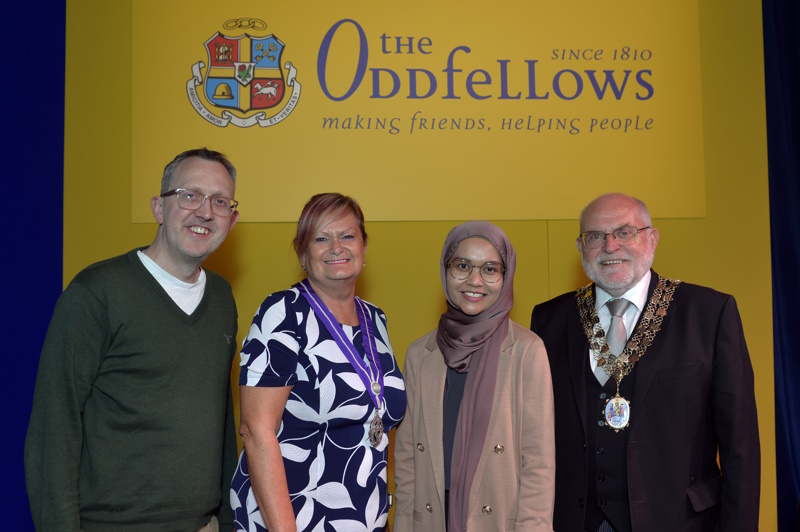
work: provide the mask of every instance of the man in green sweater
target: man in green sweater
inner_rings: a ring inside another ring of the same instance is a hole
[[[239,218],[234,198],[236,170],[223,154],[203,148],[182,153],[165,167],[160,196],[151,198],[151,209],[159,226],[152,245],[90,266],[77,275],[58,300],[41,355],[25,449],[26,483],[35,527],[40,531],[227,531],[233,528],[228,496],[237,456],[229,372],[236,349],[237,315],[231,287],[222,277],[201,268],[202,261],[218,248]]]

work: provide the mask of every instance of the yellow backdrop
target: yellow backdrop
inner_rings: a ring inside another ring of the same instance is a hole
[[[618,190],[638,193],[649,203],[662,236],[654,268],[664,274],[734,294],[738,300],[755,371],[762,450],[761,531],[777,530],[775,474],[771,292],[761,6],[757,0],[733,3],[709,0],[699,6],[699,37],[701,84],[696,87],[702,102],[702,153],[705,173],[687,184],[684,175],[664,176],[644,195],[616,180],[617,168],[596,167],[603,177],[590,191],[565,177],[549,188],[541,181],[523,182],[520,194],[546,203],[553,192],[569,198],[573,205],[582,205],[598,192]],[[132,63],[133,9],[131,0],[116,2],[88,1],[67,3],[64,247],[64,284],[86,265],[149,243],[155,232],[155,223],[132,223],[133,172],[139,152],[132,133],[136,118],[132,87],[136,85]],[[443,305],[437,262],[445,234],[457,221],[369,222],[368,265],[360,281],[359,294],[386,310],[395,352],[401,361],[409,343],[435,326]],[[301,279],[290,244],[294,228],[291,223],[240,223],[206,266],[227,276],[233,287],[240,313],[239,343],[248,329],[251,317],[265,295]],[[516,304],[511,318],[526,325],[534,304],[585,283],[574,241],[578,229],[576,219],[499,220],[517,249]],[[179,150],[201,144],[219,147],[196,136],[169,139],[169,151],[156,146],[158,168],[146,169],[149,191],[136,201],[144,203],[157,187],[161,166]],[[254,210],[278,207],[285,198],[266,189],[264,198],[239,195],[257,170],[246,168],[237,195],[246,207],[244,219]],[[475,193],[488,210],[508,199],[494,186],[503,174],[498,170]],[[675,217],[672,208],[699,201],[705,214]],[[640,180],[649,180],[661,169],[645,166],[636,170]],[[296,157],[315,157],[313,144],[296,149]],[[331,165],[330,189],[346,171]],[[194,49],[214,32],[209,29],[200,40],[191,40],[193,58],[202,59]],[[368,218],[379,218],[372,203],[361,198]],[[443,175],[454,178],[444,161],[437,161]],[[300,185],[307,176],[292,174],[290,182]],[[391,178],[403,164],[402,160],[392,162]],[[311,64],[304,88],[314,85]],[[424,194],[427,183],[415,184],[415,194]],[[462,154],[449,152],[443,156],[452,162]],[[475,216],[490,218],[493,211],[478,211]],[[187,99],[178,104],[196,114]],[[649,8],[639,4],[636,10],[648,13]],[[685,154],[676,150],[672,157],[682,159]],[[534,176],[537,164],[525,169]],[[243,136],[250,130],[240,129],[234,135]],[[582,157],[580,150],[569,157]],[[463,151],[475,148],[467,143]]]
[[[697,217],[705,215],[700,63],[697,0],[654,3],[644,10],[637,0],[618,0],[610,10],[605,3],[571,0],[550,4],[513,1],[496,10],[477,0],[449,3],[412,0],[378,9],[357,0],[317,3],[313,9],[298,8],[296,3],[270,3],[245,0],[224,8],[215,0],[138,0],[132,3],[132,211],[135,222],[151,221],[147,201],[165,161],[187,145],[211,145],[231,156],[243,176],[238,188],[243,221],[293,221],[310,194],[333,188],[358,198],[376,221],[472,219],[569,219],[584,203],[576,188],[591,196],[604,192],[607,180],[632,194],[650,197],[653,210],[669,217]],[[502,203],[481,201],[484,189],[505,193]]]

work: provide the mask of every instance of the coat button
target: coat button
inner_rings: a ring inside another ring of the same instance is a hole
[[[421,452],[423,452],[425,451],[425,447],[422,443],[418,443],[417,445],[417,449]]]
[[[580,508],[583,508],[584,506],[584,500],[581,498],[578,499],[578,504]]]
[[[607,501],[605,499],[601,499],[599,502],[599,504],[601,507],[605,507],[607,505]]]
[[[486,505],[488,506],[483,506],[481,511],[482,511],[483,514],[487,515],[487,516],[492,514],[492,510],[491,506]]]
[[[426,506],[426,510],[430,513],[432,513],[433,509],[432,505],[429,503],[427,503]]]
[[[504,446],[500,444],[498,444],[494,447],[494,451],[496,454],[500,454],[504,452]]]

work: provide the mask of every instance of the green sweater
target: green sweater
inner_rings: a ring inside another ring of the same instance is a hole
[[[191,316],[185,314],[147,271],[134,251],[91,266],[79,273],[62,294],[56,306],[41,355],[25,449],[26,482],[34,523],[38,531],[196,531],[216,514],[224,531],[233,527],[229,503],[230,480],[236,467],[237,452],[229,374],[236,349],[237,313],[230,285],[221,277],[209,271],[203,298]]]

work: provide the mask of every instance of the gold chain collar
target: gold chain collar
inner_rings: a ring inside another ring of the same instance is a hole
[[[627,342],[622,353],[618,355],[610,353],[604,331],[600,323],[592,293],[592,285],[580,288],[576,291],[577,305],[581,321],[591,349],[598,364],[610,376],[614,377],[618,385],[622,378],[631,372],[635,363],[640,359],[655,337],[666,314],[674,293],[681,281],[668,278],[660,277],[651,297],[648,302],[634,333]]]

